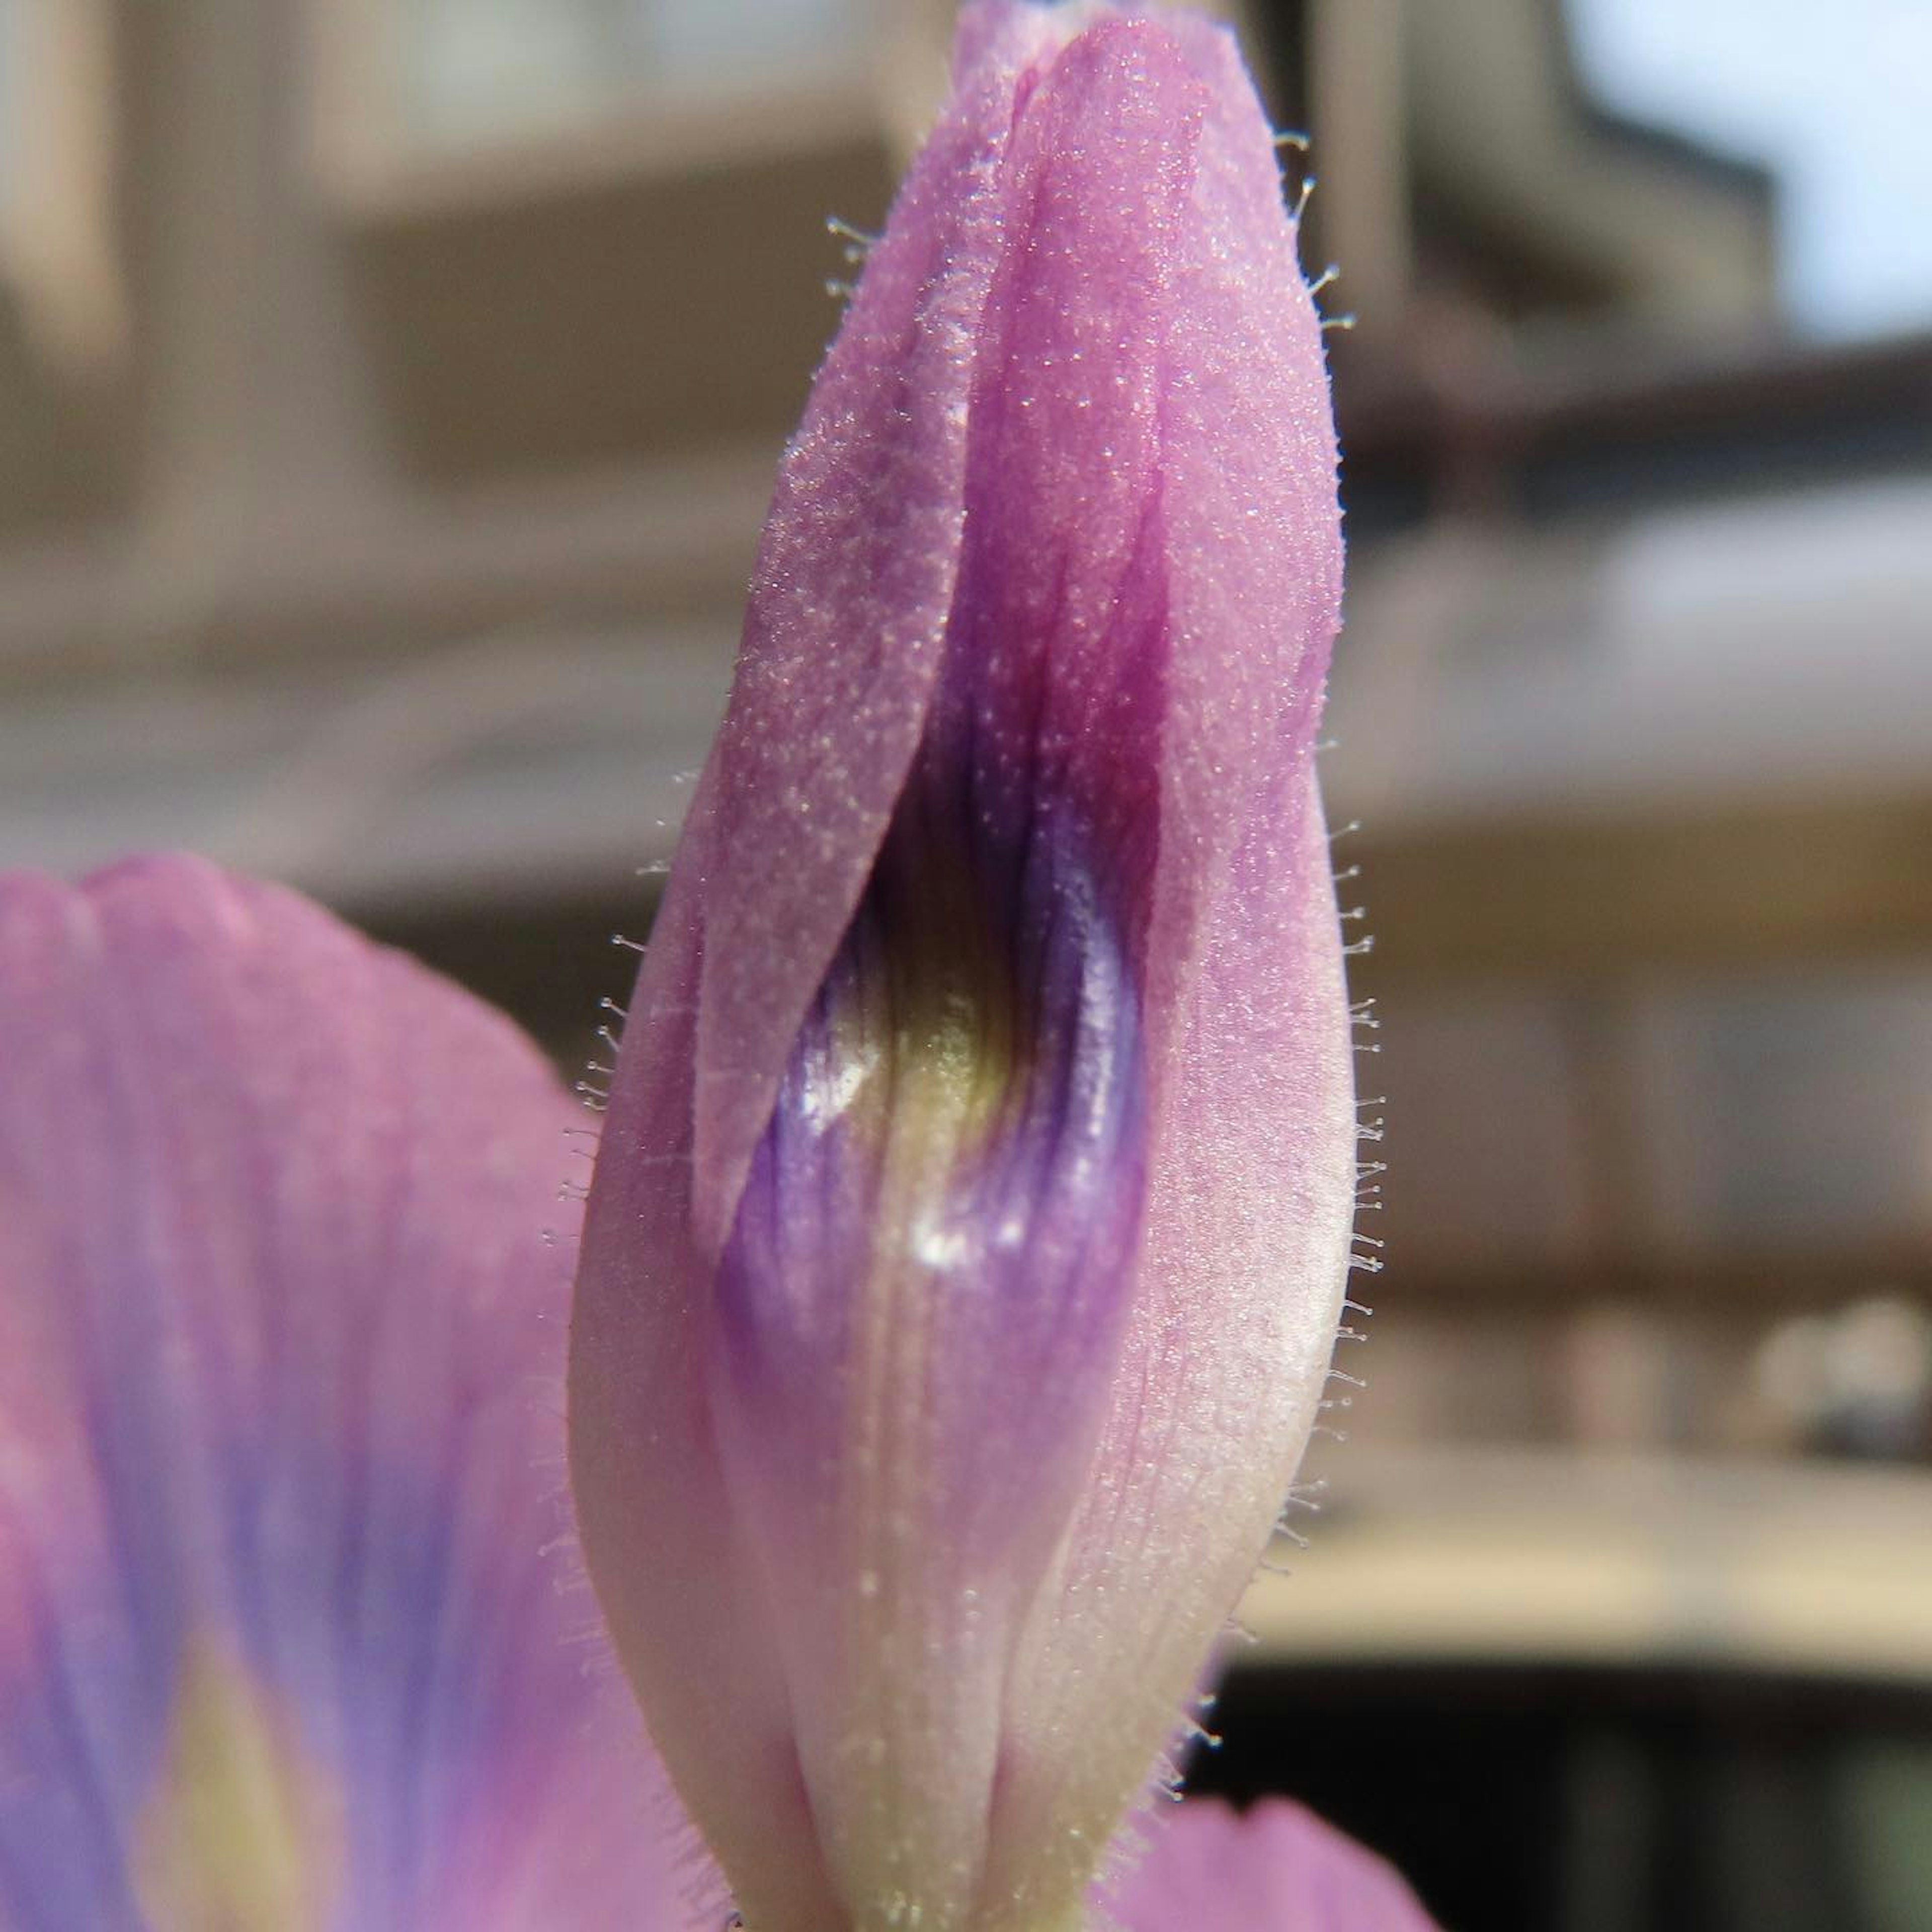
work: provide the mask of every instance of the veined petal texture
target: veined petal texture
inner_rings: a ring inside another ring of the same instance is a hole
[[[404,958],[375,948],[296,896],[182,859],[134,862],[72,888],[31,874],[0,878],[0,1922],[16,1932],[406,1932],[715,1926],[722,1913],[688,1916],[670,1798],[571,1572],[560,1416],[564,1280],[542,1239],[575,1113],[533,1050],[507,1022]]]
[[[1153,1762],[1268,1532],[1311,1426],[1342,1294],[1353,1199],[1354,1116],[1346,998],[1312,746],[1340,590],[1334,447],[1321,350],[1266,124],[1229,39],[1198,20],[991,0],[965,15],[953,99],[874,249],[780,475],[724,726],[697,794],[630,1012],[586,1229],[572,1350],[572,1466],[590,1562],[625,1661],[681,1790],[720,1854],[754,1932],[1070,1927],[1103,1844]],[[660,1546],[686,1556],[670,1588],[642,1560]]]

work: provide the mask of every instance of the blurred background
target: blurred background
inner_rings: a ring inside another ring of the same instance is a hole
[[[1238,18],[1280,124],[1312,136],[1306,266],[1346,271],[1325,292],[1346,463],[1351,582],[1325,764],[1363,993],[1385,1019],[1361,1063],[1376,1142],[1364,1228],[1387,1244],[1370,1347],[1350,1343],[1310,1474],[1312,1548],[1258,1586],[1203,1786],[1299,1792],[1400,1860],[1451,1932],[1898,1932],[1932,1926],[1932,6],[1901,0],[1255,0]],[[300,884],[504,1003],[573,1065],[650,919],[655,880],[724,692],[742,589],[773,461],[852,273],[827,215],[871,230],[940,89],[950,5],[916,0],[0,0],[0,862],[77,872],[130,847],[179,844]]]

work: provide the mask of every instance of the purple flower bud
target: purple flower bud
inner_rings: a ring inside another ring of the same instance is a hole
[[[1202,21],[989,0],[966,15],[952,100],[901,192],[782,466],[724,726],[696,796],[631,1010],[586,1226],[572,1338],[572,1461],[587,1555],[622,1656],[681,1792],[722,1860],[754,1932],[1071,1927],[1102,1847],[1154,1760],[1270,1529],[1312,1424],[1342,1289],[1353,1193],[1354,1112],[1343,975],[1312,748],[1340,586],[1334,444],[1318,334],[1263,116],[1229,39]]]

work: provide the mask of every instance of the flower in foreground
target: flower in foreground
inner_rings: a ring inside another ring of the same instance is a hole
[[[26,1932],[713,1932],[728,1913],[722,1882],[681,1822],[561,1547],[560,1280],[538,1230],[551,1213],[559,1134],[576,1116],[528,1044],[499,1016],[296,897],[187,860],[127,864],[72,889],[31,874],[0,878],[0,1924]],[[1373,1916],[1400,1889],[1372,1860],[1304,1819],[1294,1829],[1183,1806],[1101,1922],[1159,1932],[1426,1932],[1420,1915]]]
[[[1334,448],[1319,339],[1265,122],[1229,39],[1202,21],[988,0],[964,16],[953,97],[876,244],[780,474],[725,723],[694,800],[630,1012],[584,1233],[570,1369],[573,1478],[589,1562],[618,1648],[682,1794],[722,1861],[754,1932],[1049,1932],[1076,1924],[1100,1852],[1154,1761],[1269,1532],[1311,1426],[1342,1292],[1353,1196],[1354,1112],[1341,960],[1312,747],[1340,584]]]
[[[74,889],[28,875],[0,878],[0,1923],[13,1932],[589,1932],[716,1927],[722,1911],[688,1916],[663,1777],[620,1686],[587,1669],[588,1592],[568,1588],[560,1412],[566,1280],[537,1234],[551,1208],[564,1128],[578,1118],[532,1048],[504,1020],[401,957],[374,949],[295,896],[184,860],[124,866]]]

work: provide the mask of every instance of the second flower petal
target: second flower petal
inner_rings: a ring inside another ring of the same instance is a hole
[[[598,1655],[590,1599],[569,1584],[560,1414],[563,1280],[538,1239],[574,1112],[530,1045],[496,1015],[291,895],[182,860],[130,864],[74,889],[32,876],[0,878],[0,1920],[22,1932],[224,1926],[255,1932],[529,1932],[716,1923],[687,1916],[668,1795],[634,1716]]]

